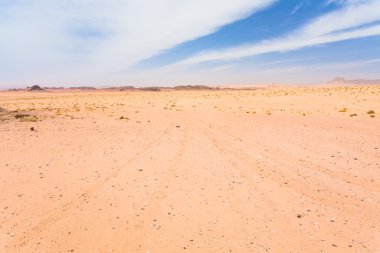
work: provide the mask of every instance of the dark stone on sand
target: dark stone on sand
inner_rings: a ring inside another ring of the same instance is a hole
[[[31,115],[27,114],[16,114],[14,117],[17,119],[26,118],[24,117],[28,117]]]

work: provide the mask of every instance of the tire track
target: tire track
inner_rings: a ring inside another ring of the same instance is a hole
[[[252,160],[252,156],[234,142],[227,140],[225,132],[213,128],[213,132],[206,128],[204,126],[202,130],[209,137],[213,136],[212,140],[217,147],[221,150],[228,151],[227,153],[234,154],[238,157],[240,161],[245,161],[252,166],[249,166],[256,170],[256,174],[264,175],[270,178],[274,181],[280,183],[286,181],[294,182],[291,184],[287,184],[287,187],[301,193],[305,192],[305,186],[310,197],[315,201],[321,203],[328,203],[333,206],[337,206],[337,202],[336,198],[338,198],[340,203],[344,203],[348,200],[343,193],[336,192],[338,195],[328,195],[323,191],[319,191],[317,190],[327,186],[325,182],[330,182],[334,179],[337,179],[341,183],[345,184],[345,188],[348,189],[352,186],[340,178],[332,177],[322,171],[313,169],[313,166],[321,167],[319,164],[310,163],[306,161],[307,166],[302,166],[302,171],[295,171],[291,174],[281,171],[282,166],[286,168],[289,164],[300,162],[298,158],[287,153],[282,152],[264,143],[249,144],[254,145],[257,150],[271,150],[271,157],[276,157],[276,160],[272,160],[271,163],[277,166],[274,168],[267,165],[264,158]],[[353,195],[349,196],[357,203],[360,203],[357,210],[347,209],[356,213],[361,210],[362,197]],[[374,191],[371,198],[376,201],[380,201],[378,193]],[[343,211],[348,211],[343,205],[338,207]],[[361,195],[366,196],[366,194],[359,189],[355,189],[363,193]],[[219,136],[216,136],[215,131],[219,131]],[[258,163],[261,166],[261,170],[257,168]],[[313,180],[307,180],[306,177],[313,178]],[[333,182],[331,185],[336,186]],[[202,128],[199,124],[198,127]],[[299,181],[301,177],[303,179]]]
[[[146,201],[150,204],[144,207],[148,210],[144,215],[140,215],[137,225],[140,228],[137,233],[132,236],[129,240],[138,247],[142,245],[146,245],[150,237],[149,234],[150,234],[151,226],[150,227],[151,222],[154,218],[159,210],[161,206],[161,202],[167,197],[167,194],[171,187],[167,187],[171,181],[175,179],[176,168],[180,167],[181,161],[183,155],[186,151],[186,145],[188,141],[188,132],[186,127],[185,127],[181,138],[179,142],[178,152],[175,155],[171,166],[167,170],[163,179],[161,179],[153,194]],[[125,248],[120,251],[123,252],[127,252],[129,248]],[[113,237],[112,241],[115,241],[117,238]],[[126,247],[131,247],[127,245]]]
[[[90,198],[106,184],[110,180],[117,177],[122,168],[123,168],[134,162],[138,157],[140,155],[135,155],[125,162],[125,164],[112,172],[103,180],[93,185],[83,192],[80,196],[73,199],[67,202],[60,207],[50,212],[50,215],[46,215],[47,217],[43,220],[39,222],[34,226],[25,231],[19,236],[14,239],[7,247],[16,249],[25,246],[38,234],[42,232],[47,229],[51,225],[56,223],[60,220],[67,216],[73,209],[86,204]],[[173,131],[171,127],[167,127],[159,136],[143,146],[138,153],[143,152],[151,148],[163,138],[169,131]]]

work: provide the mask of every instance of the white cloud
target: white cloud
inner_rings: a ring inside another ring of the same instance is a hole
[[[310,36],[316,36],[347,29],[358,27],[362,25],[368,24],[375,21],[380,20],[380,0],[369,0],[365,1],[361,0],[360,1],[356,0],[357,1],[349,1],[343,9],[324,15],[318,18],[304,27],[300,32],[301,33]]]
[[[209,71],[214,72],[218,72],[222,71],[236,67],[236,64],[225,64],[227,65],[223,65],[216,67],[215,67],[209,70]]]
[[[79,81],[93,75],[116,71],[126,68],[141,60],[152,56],[163,50],[171,48],[178,44],[212,33],[222,26],[245,17],[256,11],[269,5],[277,0],[199,0],[106,0],[66,0],[62,1],[40,0],[13,0],[0,5],[0,71],[3,77],[11,71],[26,75],[34,80],[70,80]]]
[[[307,24],[298,30],[292,33],[287,36],[255,44],[234,47],[216,51],[204,52],[178,62],[170,67],[173,68],[180,66],[195,64],[214,61],[230,61],[239,60],[248,57],[266,53],[287,51],[300,49],[305,47],[364,37],[380,35],[380,25],[370,23],[380,20],[380,0],[352,0],[346,2],[344,8],[322,16]],[[360,26],[367,25],[363,27]]]
[[[312,37],[308,37],[288,36],[290,37],[269,41],[265,41],[259,44],[232,48],[226,50],[203,53],[176,63],[173,67],[178,66],[194,64],[213,61],[230,61],[243,59],[243,58],[256,55],[274,52],[281,52],[299,49],[310,46],[317,45],[351,39],[372,36],[380,34],[380,24],[366,28],[353,30],[354,31],[344,32],[337,34]]]
[[[304,3],[302,2],[301,2],[297,4],[293,9],[290,14],[290,15],[294,15],[296,13],[303,7]]]

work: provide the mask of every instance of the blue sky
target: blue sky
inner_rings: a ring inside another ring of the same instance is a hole
[[[212,85],[291,83],[316,84],[325,82],[337,76],[343,76],[349,79],[380,79],[380,0],[209,0],[190,0],[186,1],[168,0],[91,0],[70,0],[62,1],[40,0],[0,0],[0,87],[4,88],[25,86],[31,84],[68,86],[79,85],[107,86],[118,85],[146,86],[151,85],[201,84]]]

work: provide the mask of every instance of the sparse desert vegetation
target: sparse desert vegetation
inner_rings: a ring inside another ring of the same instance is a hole
[[[379,249],[380,217],[380,118],[374,116],[380,109],[380,86],[275,88],[213,90],[200,87],[180,87],[172,91],[140,90],[81,90],[34,92],[0,92],[0,214],[0,252],[194,252],[375,252]]]
[[[338,111],[340,112],[347,112],[347,108],[343,108]]]
[[[366,113],[371,117],[375,117],[375,111],[374,110],[370,110]]]

